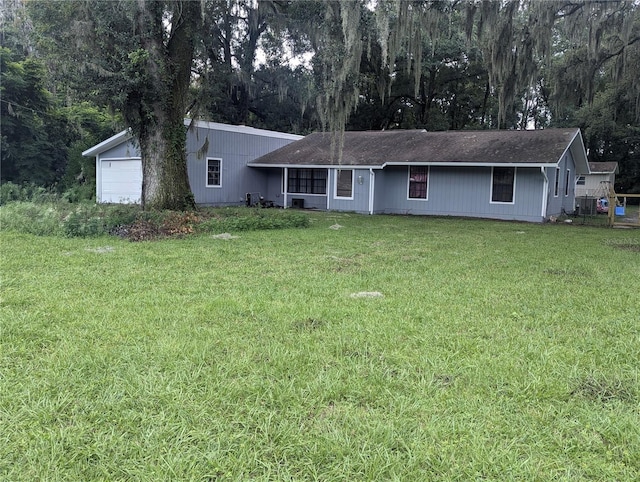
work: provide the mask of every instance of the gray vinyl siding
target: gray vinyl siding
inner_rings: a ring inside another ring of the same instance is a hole
[[[197,127],[189,132],[187,138],[187,167],[191,188],[197,204],[212,205],[218,205],[243,204],[247,193],[252,193],[268,199],[268,177],[258,170],[247,167],[247,163],[269,152],[289,144],[293,140],[281,138],[224,131],[211,130]],[[206,182],[207,158],[221,159],[221,187],[207,187]]]
[[[135,141],[131,139],[118,145],[111,148],[99,154],[99,159],[140,159],[140,151]]]
[[[283,168],[257,168],[256,171],[265,176],[265,192],[264,196],[266,200],[274,202],[277,207],[284,207],[284,199],[282,187],[283,177]]]
[[[568,213],[573,212],[575,208],[576,169],[574,161],[570,151],[567,151],[558,163],[559,175],[558,196],[555,196],[555,190],[556,168],[547,168],[546,171],[549,182],[547,210],[546,217],[561,215],[563,209]],[[568,195],[565,195],[565,186],[567,171],[569,169],[569,190]]]
[[[369,170],[359,169],[354,169],[353,178],[353,199],[334,198],[335,188],[335,183],[336,169],[330,169],[328,182],[329,210],[346,211],[350,211],[360,213],[369,213],[369,199],[370,179]],[[358,179],[360,176],[363,184],[359,184]]]
[[[492,167],[443,167],[431,166],[429,171],[428,200],[408,199],[408,170],[406,166],[396,166],[376,172],[375,191],[376,200],[374,207],[375,212],[391,214],[404,214],[476,217],[541,222],[542,218],[543,176],[539,168],[521,168],[516,168],[514,204],[499,204],[490,202],[492,178]]]
[[[303,199],[305,209],[311,209],[326,210],[327,204],[327,197],[324,195],[311,195],[305,194],[289,193],[287,196],[287,207],[293,207],[293,199]]]

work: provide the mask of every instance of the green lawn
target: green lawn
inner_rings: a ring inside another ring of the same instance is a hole
[[[600,480],[639,481],[640,477],[640,231],[565,225],[545,225],[417,217],[364,216],[315,213],[310,228],[234,233],[237,239],[214,239],[209,233],[179,240],[133,243],[110,237],[69,239],[0,232],[1,273],[0,324],[0,481],[403,480]],[[378,292],[382,296],[354,297],[360,292]]]

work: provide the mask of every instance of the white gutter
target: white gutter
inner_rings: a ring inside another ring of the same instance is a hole
[[[374,201],[375,179],[375,173],[374,171],[371,167],[369,170],[370,174],[370,178],[369,199],[369,214],[372,215],[374,214]]]
[[[410,166],[461,167],[513,167],[526,168],[553,167],[557,165],[557,162],[551,163],[497,163],[485,162],[481,163],[465,162],[421,162],[399,161],[386,162],[381,165],[344,165],[344,168],[357,169],[383,169],[388,166]],[[316,164],[275,164],[248,162],[246,166],[260,168],[260,167],[269,168],[286,168],[319,169],[336,168],[338,165]]]
[[[541,215],[543,219],[546,217],[546,211],[548,204],[548,200],[549,180],[544,167],[541,167],[541,172],[544,178],[543,189],[542,206],[542,210]]]
[[[511,167],[524,168],[547,167],[552,167],[557,165],[557,163],[528,163],[524,162],[516,163],[496,163],[486,162],[482,163],[466,162],[387,162],[382,165],[382,168],[389,166],[424,166],[447,167]]]
[[[353,165],[315,164],[274,164],[264,163],[248,162],[246,166],[257,168],[287,168],[310,169],[328,169],[332,168],[353,169],[380,169],[383,167],[379,165]]]

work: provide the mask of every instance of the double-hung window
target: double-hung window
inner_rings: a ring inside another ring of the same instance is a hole
[[[207,176],[206,187],[221,187],[221,159],[207,159]]]
[[[351,169],[338,169],[334,172],[336,173],[335,180],[335,198],[346,198],[353,199],[353,179],[354,171]]]
[[[556,197],[558,197],[559,193],[560,171],[561,172],[560,168],[558,167],[556,167],[555,172],[555,176],[554,195]]]
[[[491,202],[496,203],[514,203],[515,179],[515,167],[493,167],[492,172]]]
[[[429,166],[409,166],[408,195],[408,199],[420,199],[424,200],[428,199],[428,182]]]

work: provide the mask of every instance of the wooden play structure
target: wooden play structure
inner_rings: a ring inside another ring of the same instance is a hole
[[[640,208],[631,212],[627,208],[627,198],[640,198],[640,194],[626,194],[616,193],[612,186],[609,191],[608,196],[608,225],[611,227],[619,226],[634,227],[640,227]]]

